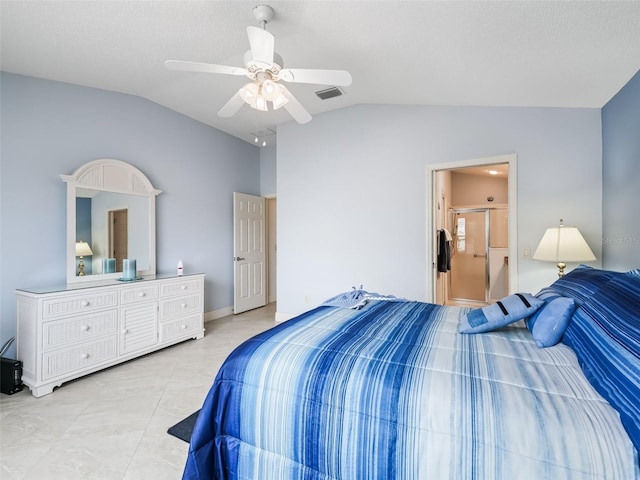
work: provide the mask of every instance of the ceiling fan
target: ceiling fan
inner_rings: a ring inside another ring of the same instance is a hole
[[[253,8],[254,17],[262,24],[262,28],[250,26],[246,28],[251,49],[244,54],[244,67],[238,67],[185,61],[169,60],[164,62],[165,67],[172,70],[246,76],[252,81],[242,86],[238,91],[218,112],[219,117],[231,117],[246,103],[256,110],[269,111],[269,101],[274,111],[283,106],[298,123],[308,123],[312,118],[309,113],[280,81],[292,83],[303,83],[342,86],[350,86],[352,78],[349,72],[341,70],[299,69],[285,69],[282,58],[274,51],[275,40],[273,35],[266,30],[266,25],[273,17],[274,11],[270,6],[260,5]]]

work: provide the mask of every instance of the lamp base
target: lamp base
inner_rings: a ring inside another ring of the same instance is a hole
[[[78,267],[78,271],[77,276],[85,276],[85,270],[84,272],[85,267],[84,263],[83,258],[81,255]]]
[[[562,262],[558,262],[557,264],[558,270],[558,277],[562,277],[565,275],[564,271],[566,267],[566,263]]]

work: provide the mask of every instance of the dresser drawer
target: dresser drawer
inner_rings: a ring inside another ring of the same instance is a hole
[[[181,316],[196,313],[201,313],[203,310],[202,294],[198,292],[191,295],[185,295],[164,300],[160,300],[160,322],[177,316]]]
[[[118,339],[117,334],[94,342],[88,342],[62,351],[43,354],[42,376],[41,380],[45,380],[70,373],[77,370],[82,370],[92,365],[105,361],[116,358]]]
[[[120,303],[123,305],[157,299],[159,295],[159,287],[155,284],[143,284],[142,283],[130,287],[122,288],[120,292]]]
[[[174,320],[166,322],[160,324],[160,341],[163,342],[167,341],[187,335],[203,331],[203,320],[201,315],[196,315],[194,316],[184,317]]]
[[[74,315],[82,313],[95,311],[101,309],[118,306],[118,292],[116,289],[97,292],[88,289],[84,293],[51,298],[46,298],[43,302],[43,319],[55,318],[63,316]]]
[[[90,340],[101,335],[117,333],[118,325],[118,311],[115,309],[107,310],[71,318],[66,318],[62,320],[56,320],[43,323],[43,327],[42,346],[43,350],[60,347]]]
[[[175,281],[165,283],[161,285],[161,298],[178,295],[182,295],[196,293],[201,293],[203,290],[203,278],[197,278],[183,277],[182,279]]]

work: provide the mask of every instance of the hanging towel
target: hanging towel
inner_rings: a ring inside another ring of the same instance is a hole
[[[437,252],[437,268],[438,272],[446,272],[451,270],[451,240],[448,240],[447,237],[448,232],[444,229],[440,229],[442,230],[438,230],[437,241],[438,245]]]

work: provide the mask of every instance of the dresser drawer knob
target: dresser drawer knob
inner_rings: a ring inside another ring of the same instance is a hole
[[[87,331],[89,330],[89,326],[87,325],[82,325],[81,328],[81,330],[86,332]]]
[[[121,333],[126,335],[127,333],[128,335],[129,331],[128,329],[123,329],[122,328]]]
[[[87,359],[89,358],[89,354],[87,353],[83,353],[81,356],[82,359]]]
[[[188,289],[187,288],[187,286],[185,285],[181,285],[181,289],[184,290]]]
[[[81,303],[82,306],[85,307],[89,306],[89,301],[85,300],[84,299]]]
[[[186,308],[188,305],[186,303],[182,303],[181,306],[182,308]]]
[[[183,330],[187,329],[187,325],[186,324],[182,324],[184,325],[181,325],[181,327]]]
[[[145,297],[146,295],[146,293],[144,292],[139,292],[138,295],[138,297]]]

